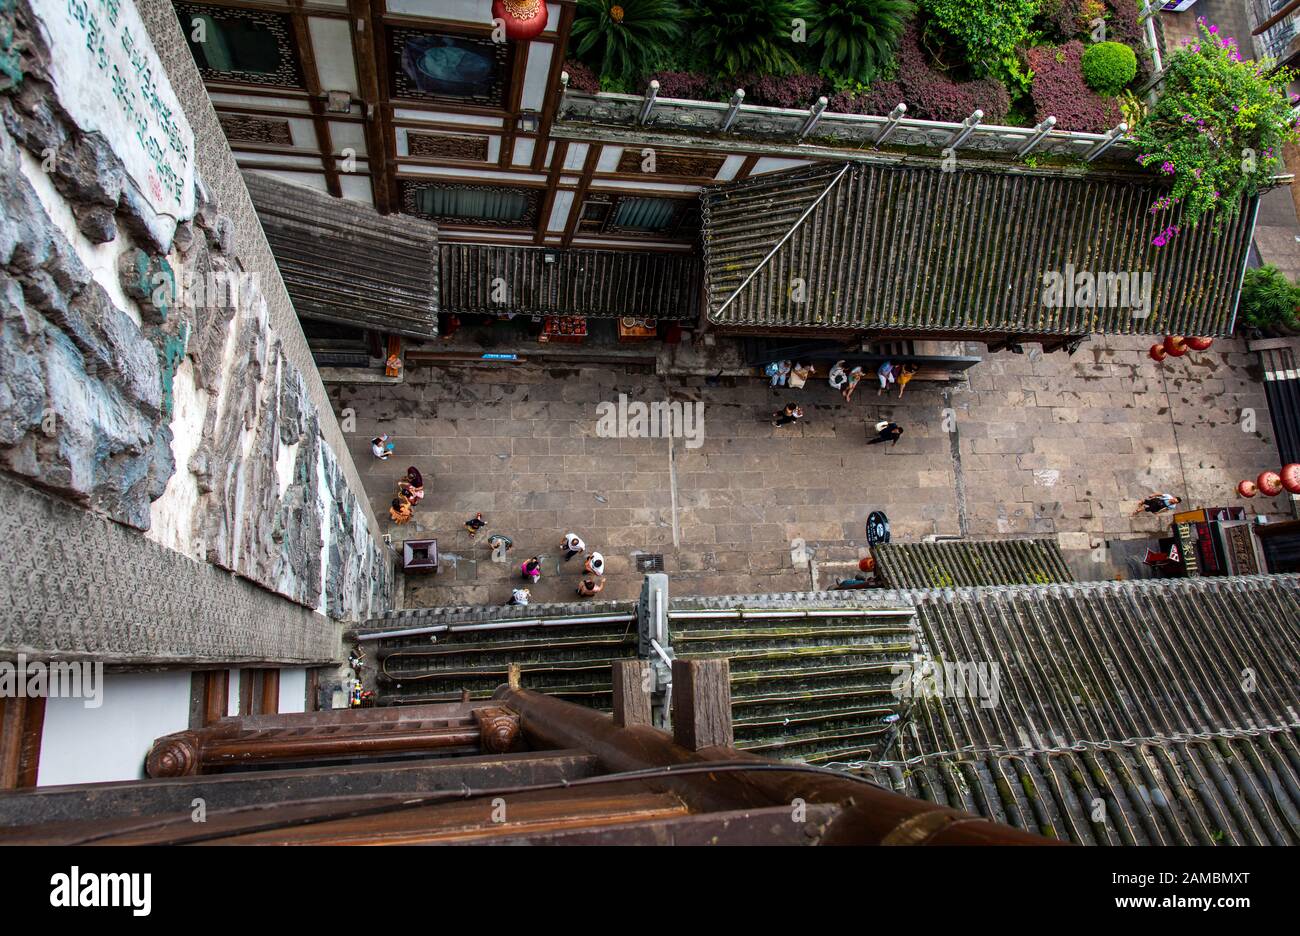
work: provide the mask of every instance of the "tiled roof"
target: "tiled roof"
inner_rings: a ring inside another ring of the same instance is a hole
[[[1052,539],[1018,539],[1013,540],[961,541],[908,544],[894,543],[872,546],[872,554],[876,561],[876,574],[888,588],[938,588],[989,585],[1041,584],[1074,581],[1065,564],[1056,541]]]
[[[449,312],[494,314],[511,312],[540,315],[579,315],[598,318],[630,317],[664,319],[694,319],[699,313],[701,263],[695,254],[642,251],[573,250],[469,244],[442,244],[441,249],[442,310]]]
[[[1137,178],[1067,176],[995,171],[834,163],[770,174],[705,190],[703,214],[707,315],[716,324],[740,328],[890,330],[1030,335],[1135,334],[1227,335],[1231,332],[1240,280],[1253,226],[1255,203],[1246,203],[1236,218],[1221,229],[1206,221],[1179,234],[1165,249],[1150,246],[1154,236],[1174,219],[1148,211],[1162,190]],[[1055,308],[1044,305],[1044,273],[1152,273],[1153,297],[1150,315],[1137,317],[1131,307]]]
[[[888,593],[915,602],[925,654],[933,661],[997,663],[999,678],[997,704],[987,708],[977,699],[916,700],[900,724],[897,741],[871,768],[876,777],[897,789],[1056,837],[1089,844],[1300,844],[1300,578],[1291,575],[1176,581],[1145,581]]]
[[[254,172],[244,172],[246,185],[298,316],[423,338],[438,336],[437,227],[431,223],[396,215],[384,216],[365,205],[327,195]]]

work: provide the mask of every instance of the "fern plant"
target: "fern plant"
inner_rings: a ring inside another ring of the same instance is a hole
[[[805,8],[809,26],[808,41],[820,54],[820,67],[824,72],[865,83],[871,81],[882,67],[893,60],[895,49],[906,25],[915,10],[912,0],[807,0]]]
[[[579,0],[570,35],[575,56],[598,72],[603,83],[631,86],[642,76],[660,65],[682,35],[683,9],[676,0]]]
[[[706,67],[721,75],[731,76],[746,73],[762,75],[786,75],[799,69],[795,54],[798,47],[794,40],[794,19],[804,14],[802,0],[692,0],[690,12],[691,38]]]

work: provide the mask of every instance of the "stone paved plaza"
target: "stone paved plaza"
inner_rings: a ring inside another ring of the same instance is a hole
[[[850,405],[818,375],[803,391],[773,391],[758,377],[663,377],[618,365],[411,366],[402,384],[333,385],[330,393],[340,417],[356,416],[349,442],[377,514],[385,519],[396,481],[409,463],[423,470],[427,493],[411,524],[390,526],[394,539],[437,537],[443,565],[437,576],[407,578],[406,606],[505,603],[518,579],[518,564],[535,553],[547,556],[543,579],[531,589],[535,601],[569,600],[580,576],[577,559],[559,573],[561,535],[572,529],[608,559],[606,598],[632,598],[641,586],[634,559],[645,552],[662,554],[677,594],[769,592],[832,584],[865,549],[864,520],[873,509],[888,512],[895,541],[915,541],[927,535],[1054,536],[1077,559],[1104,540],[1148,536],[1167,527],[1167,519],[1129,516],[1137,500],[1152,491],[1168,491],[1199,507],[1238,504],[1235,483],[1279,462],[1256,358],[1238,341],[1218,340],[1210,351],[1156,364],[1145,355],[1150,339],[1093,338],[1072,357],[1026,345],[1026,354],[994,353],[952,385],[914,381],[900,400],[864,380]],[[683,440],[598,437],[598,405],[624,394],[632,401],[704,401],[703,445],[690,449]],[[897,446],[866,445],[870,423],[891,418],[907,430]],[[802,403],[807,420],[794,428],[773,428],[770,414],[790,399]],[[493,562],[485,539],[495,530],[515,539],[509,565]],[[381,431],[396,438],[396,456],[386,463],[371,457],[368,440]],[[1254,499],[1248,509],[1287,516],[1285,500]],[[489,525],[473,540],[461,525],[478,510]],[[793,546],[802,538],[814,561],[796,565]]]

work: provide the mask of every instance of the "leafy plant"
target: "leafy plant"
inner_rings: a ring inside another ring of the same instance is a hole
[[[907,22],[915,11],[913,0],[807,0],[804,10],[809,26],[807,40],[820,54],[820,66],[825,72],[868,83],[886,63],[890,61]]]
[[[1294,284],[1275,266],[1270,264],[1257,268],[1246,270],[1241,291],[1241,307],[1245,324],[1264,331],[1279,326],[1291,329],[1300,328],[1296,315],[1297,305],[1300,301],[1300,289]]]
[[[1284,145],[1300,141],[1300,132],[1293,121],[1287,87],[1297,76],[1288,68],[1277,68],[1274,60],[1246,61],[1238,53],[1235,39],[1221,37],[1218,28],[1200,21],[1201,36],[1173,53],[1167,61],[1163,94],[1131,134],[1139,150],[1138,163],[1172,180],[1171,191],[1152,206],[1152,212],[1169,211],[1181,203],[1181,224],[1195,226],[1208,211],[1221,223],[1237,215],[1244,197],[1253,196],[1269,184]],[[1166,228],[1153,242],[1160,247],[1176,229]]]
[[[721,75],[732,75],[749,72],[765,75],[791,74],[799,69],[794,53],[796,48],[792,36],[792,21],[802,13],[801,0],[691,0],[690,15],[691,35],[697,50],[709,68]]]
[[[619,85],[630,85],[648,70],[658,65],[682,34],[683,10],[676,0],[578,0],[577,10],[570,34],[575,56],[590,65],[605,83],[606,78]]]
[[[1129,46],[1116,42],[1106,41],[1089,45],[1082,55],[1082,73],[1089,86],[1100,93],[1107,95],[1118,95],[1137,75],[1137,56]]]
[[[929,14],[932,23],[962,46],[967,60],[976,76],[997,78],[1005,83],[1015,97],[1028,91],[1032,74],[1026,70],[1021,60],[1020,49],[1028,43],[1032,21],[1039,12],[1040,0],[921,0],[922,7]]]
[[[1031,94],[1037,120],[1042,121],[1048,116],[1056,116],[1058,129],[1088,132],[1103,132],[1116,126],[1121,121],[1121,107],[1115,99],[1101,96],[1090,89],[1084,80],[1081,64],[1085,51],[1081,42],[1073,40],[1060,47],[1041,46],[1030,50],[1029,61],[1034,73]]]

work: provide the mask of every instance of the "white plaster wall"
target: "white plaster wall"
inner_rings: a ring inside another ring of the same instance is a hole
[[[306,668],[286,668],[280,670],[278,710],[280,714],[295,713],[301,713],[305,711],[305,697],[307,681]]]
[[[109,673],[104,676],[103,706],[87,709],[80,699],[52,698],[47,701],[38,775],[38,786],[143,779],[144,760],[155,738],[188,728],[191,675],[187,670],[155,673]]]

